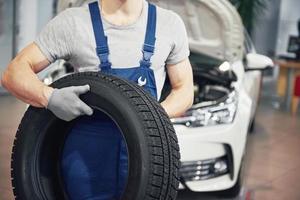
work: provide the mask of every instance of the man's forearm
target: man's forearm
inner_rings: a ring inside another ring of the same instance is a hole
[[[182,115],[192,106],[194,98],[194,92],[193,77],[192,68],[189,60],[188,58],[176,64],[171,65],[167,65],[167,70],[171,85],[172,89],[170,94],[162,104],[161,104],[168,114],[170,118],[173,118],[178,117]]]
[[[40,81],[37,76],[28,63],[16,60],[13,60],[9,65],[7,69],[3,74],[1,80],[2,85],[10,92],[18,98],[23,101],[32,105],[36,107],[43,107],[47,106],[48,100],[49,95],[51,95],[53,89],[47,86]]]
[[[194,95],[191,89],[189,88],[185,88],[187,89],[181,88],[183,89],[173,89],[170,94],[166,99],[166,100],[161,103],[162,106],[165,110],[171,119],[172,118],[178,117],[182,115],[192,106],[193,102]]]

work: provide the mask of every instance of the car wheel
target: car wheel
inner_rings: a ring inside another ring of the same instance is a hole
[[[233,198],[237,197],[240,193],[242,186],[242,179],[240,174],[239,173],[238,179],[236,183],[232,188],[222,191],[221,190],[218,194],[218,196],[228,198]]]
[[[90,92],[80,97],[85,103],[94,108],[94,111],[106,113],[117,125],[126,142],[128,154],[128,174],[127,183],[123,193],[121,199],[135,200],[176,199],[178,184],[178,172],[180,155],[178,143],[174,129],[167,115],[159,103],[138,86],[127,81],[115,77],[94,72],[87,72],[69,75],[55,82],[52,86],[56,88],[89,84],[91,88]],[[37,199],[69,199],[68,195],[65,188],[61,173],[61,159],[62,152],[69,130],[78,119],[68,122],[63,121],[57,118],[48,110],[39,108],[29,107],[22,120],[17,132],[12,153],[12,171],[11,171],[13,190],[16,199],[28,200]]]
[[[255,131],[255,118],[254,118],[251,123],[249,127],[249,133],[254,133]]]
[[[245,156],[243,156],[242,161],[239,172],[237,180],[234,186],[226,190],[221,191],[217,193],[219,195],[217,196],[228,198],[233,198],[237,197],[240,193],[243,185],[244,179],[245,162],[244,159]]]

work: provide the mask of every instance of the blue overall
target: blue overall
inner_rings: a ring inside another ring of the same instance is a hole
[[[67,136],[62,156],[61,169],[66,191],[70,199],[75,200],[89,199],[98,200],[105,200],[120,199],[127,183],[128,169],[128,156],[126,143],[123,138],[122,134],[115,123],[106,115],[99,111],[95,111],[93,116],[85,116],[78,119]],[[89,3],[89,7],[96,43],[96,52],[100,60],[100,66],[101,72],[121,77],[136,83],[142,87],[157,99],[157,92],[154,73],[151,67],[151,59],[154,53],[155,46],[156,20],[156,7],[149,3],[147,28],[144,45],[142,50],[143,56],[140,62],[140,66],[124,68],[111,68],[112,65],[109,59],[109,53],[108,40],[105,35],[98,3],[99,2]]]

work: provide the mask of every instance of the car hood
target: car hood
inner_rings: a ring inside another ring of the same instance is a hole
[[[217,59],[230,61],[231,62],[242,59],[244,50],[244,34],[243,25],[240,17],[236,10],[228,0],[149,0],[153,3],[161,7],[172,10],[181,16],[186,26],[189,38],[191,52],[204,54]],[[58,12],[68,7],[79,6],[92,0],[58,0],[57,5],[57,10]]]
[[[191,52],[204,54],[221,60],[233,61],[242,59],[244,50],[244,28],[240,16],[234,6],[227,0],[163,0],[155,1],[153,0],[154,3],[160,6],[174,11],[181,16],[186,26],[189,38]]]

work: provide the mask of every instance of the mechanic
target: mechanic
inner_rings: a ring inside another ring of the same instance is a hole
[[[144,0],[103,0],[78,8],[73,8],[65,10],[49,22],[39,35],[36,40],[25,48],[13,59],[4,73],[1,80],[3,86],[19,99],[33,106],[41,108],[47,108],[59,118],[66,121],[70,121],[82,115],[93,115],[93,110],[78,97],[82,94],[87,93],[90,89],[90,85],[77,86],[55,89],[46,85],[38,79],[37,73],[41,71],[58,59],[64,59],[73,65],[76,72],[89,71],[100,71],[122,77],[137,83],[159,101],[166,76],[166,71],[170,81],[172,89],[170,94],[161,104],[171,118],[182,115],[193,103],[193,79],[192,70],[189,60],[189,48],[186,30],[183,22],[179,16],[173,12],[150,4]],[[83,182],[70,186],[70,190],[75,191],[84,189]],[[80,195],[87,197],[84,190]],[[76,191],[72,199],[76,199]]]

